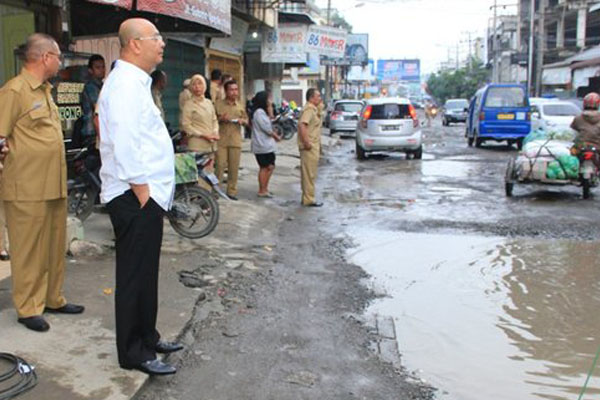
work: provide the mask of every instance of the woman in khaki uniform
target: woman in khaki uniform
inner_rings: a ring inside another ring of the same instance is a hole
[[[193,75],[190,80],[190,84],[189,88],[193,96],[185,103],[182,114],[182,129],[186,134],[189,139],[188,146],[189,150],[200,153],[210,153],[210,158],[214,160],[217,149],[217,142],[219,139],[219,127],[216,113],[212,102],[204,96],[206,89],[206,83],[204,78],[200,75]],[[214,163],[208,168],[208,172],[214,172]],[[208,188],[208,185],[201,182],[203,184]]]

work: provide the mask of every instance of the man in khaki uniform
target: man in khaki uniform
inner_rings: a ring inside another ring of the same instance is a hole
[[[227,194],[232,200],[237,200],[237,188],[242,142],[242,126],[248,125],[248,117],[244,107],[239,100],[239,88],[236,80],[229,80],[224,86],[226,98],[217,102],[215,107],[219,122],[219,134],[220,138],[218,142],[217,157],[217,174],[219,182],[223,182],[224,171],[226,168],[228,172],[227,187]]]
[[[302,206],[319,207],[324,204],[315,200],[315,183],[320,155],[321,147],[322,116],[318,108],[321,101],[321,96],[318,90],[314,88],[310,88],[307,92],[306,97],[307,103],[302,112],[299,120],[298,133],[298,143],[300,152],[301,168]]]
[[[67,303],[62,292],[65,262],[66,218],[66,165],[62,131],[57,107],[51,96],[51,84],[47,81],[58,73],[61,62],[61,51],[52,37],[42,34],[33,34],[28,38],[25,51],[25,64],[22,72],[0,89],[0,136],[5,137],[9,151],[5,160],[0,195],[5,204],[8,232],[12,253],[11,264],[13,299],[20,323],[35,331],[47,331],[49,326],[42,316],[42,312],[56,312],[74,314],[84,312],[82,306]]]
[[[218,101],[223,99],[224,97],[222,85],[222,71],[219,69],[214,69],[211,73],[209,90],[212,101],[214,105]]]

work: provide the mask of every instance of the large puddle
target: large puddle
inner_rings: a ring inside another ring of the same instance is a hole
[[[384,288],[389,297],[376,302],[369,312],[392,316],[395,320],[400,350],[406,367],[420,372],[420,376],[440,389],[438,398],[456,400],[577,399],[600,342],[600,260],[600,242],[551,241],[464,236],[412,234],[360,229],[351,233],[361,245],[352,255],[353,262],[364,267],[374,278],[375,285]],[[600,364],[592,378],[584,399],[598,399],[600,394]]]

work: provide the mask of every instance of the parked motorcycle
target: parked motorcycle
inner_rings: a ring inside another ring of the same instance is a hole
[[[288,140],[292,138],[297,131],[298,127],[298,123],[293,111],[288,109],[279,114],[275,119],[273,123],[274,128],[279,132],[284,140]]]
[[[99,195],[101,188],[101,183],[99,175],[100,165],[101,165],[99,156],[87,148],[68,150],[67,165],[71,178],[67,180],[68,212],[83,221],[89,217],[93,210],[95,205],[99,203]]]

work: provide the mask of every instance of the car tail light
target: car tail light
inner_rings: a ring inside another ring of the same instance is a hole
[[[480,112],[479,116],[479,120],[482,121],[486,120],[485,119],[485,114],[484,112]]]
[[[372,114],[372,106],[368,105],[364,110],[362,116],[361,125],[363,128],[367,128],[367,123],[370,118]]]
[[[409,111],[410,115],[413,120],[413,127],[415,127],[415,128],[419,126],[418,118],[416,110],[413,105],[409,105]]]
[[[337,120],[342,114],[342,112],[340,111],[334,111],[331,116],[332,121],[333,120]]]

